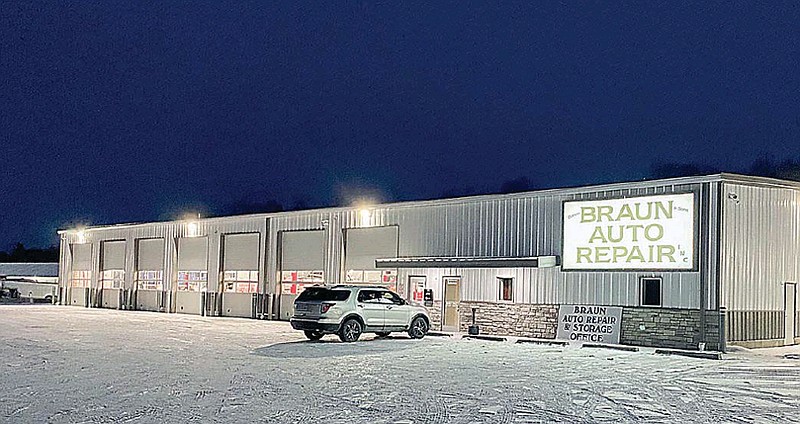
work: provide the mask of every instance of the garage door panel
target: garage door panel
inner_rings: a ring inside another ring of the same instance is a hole
[[[121,269],[125,269],[125,257],[126,241],[106,241],[101,243],[102,270]]]
[[[165,243],[164,239],[143,239],[138,240],[137,259],[137,270],[152,270],[156,271],[163,270],[165,257],[164,253],[165,249]]]
[[[314,271],[323,269],[323,261],[325,241],[323,230],[315,231],[286,231],[281,233],[281,270],[304,271]]]
[[[259,270],[259,255],[260,237],[259,233],[248,233],[246,234],[229,234],[224,236],[223,266],[225,270]]]
[[[360,228],[347,230],[346,239],[345,268],[348,269],[372,270],[377,269],[375,265],[375,259],[380,258],[391,258],[397,256],[398,248],[398,226],[390,226],[388,227]]]
[[[201,270],[206,270],[208,261],[208,245],[206,236],[196,238],[180,238],[178,241],[178,271]]]

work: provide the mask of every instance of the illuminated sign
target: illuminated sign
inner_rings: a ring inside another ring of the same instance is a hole
[[[619,270],[628,269],[689,270],[695,267],[694,241],[695,221],[694,193],[664,195],[605,200],[565,202],[563,210],[563,239],[562,262],[564,270]]]

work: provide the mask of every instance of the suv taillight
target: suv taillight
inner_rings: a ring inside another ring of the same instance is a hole
[[[320,313],[323,314],[327,313],[331,307],[332,307],[336,304],[332,303],[322,303]]]

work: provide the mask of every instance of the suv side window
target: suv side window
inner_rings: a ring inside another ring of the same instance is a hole
[[[380,303],[381,292],[374,290],[360,290],[358,296],[357,301],[361,303]]]
[[[398,295],[390,291],[384,291],[386,292],[382,292],[382,297],[387,300],[396,305],[402,305],[404,302]]]

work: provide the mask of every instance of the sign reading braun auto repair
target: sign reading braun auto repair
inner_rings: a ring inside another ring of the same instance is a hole
[[[563,240],[562,263],[565,270],[668,269],[694,269],[694,244],[695,218],[694,193],[682,194],[652,196],[590,201],[569,201],[564,203],[563,218]]]
[[[618,344],[620,335],[620,324],[622,311],[622,307],[591,306],[583,305],[560,305],[557,332],[557,339],[567,340],[573,342],[588,342],[610,344]]]

